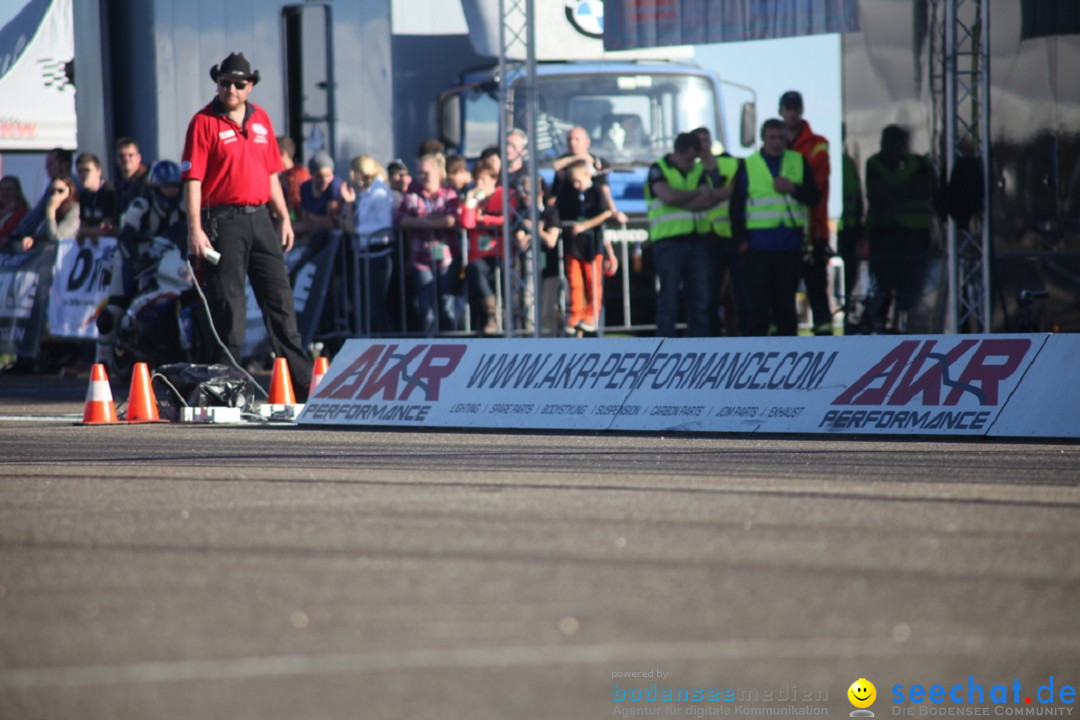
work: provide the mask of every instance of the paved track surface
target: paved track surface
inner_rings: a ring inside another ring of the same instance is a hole
[[[827,693],[827,701],[793,704],[847,717],[846,686],[863,676],[877,683],[877,717],[890,716],[892,685],[967,683],[969,674],[986,687],[1019,679],[1027,696],[1047,682],[1080,684],[1080,445],[861,439],[308,430],[291,427],[76,426],[43,418],[80,413],[86,381],[0,376],[0,718],[311,720],[346,718],[604,718],[625,707],[666,707],[612,702],[613,686],[709,687]],[[789,707],[793,703],[761,701],[667,705],[685,718],[711,711]],[[613,677],[613,673],[656,672],[666,677]]]

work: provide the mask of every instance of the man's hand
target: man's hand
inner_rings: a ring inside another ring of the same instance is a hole
[[[283,252],[288,253],[292,248],[295,241],[295,236],[291,221],[288,216],[282,218],[280,230],[281,236],[281,243]]]
[[[628,223],[629,219],[627,215],[621,211],[616,210],[613,217],[617,223],[621,225],[625,225]]]
[[[715,202],[721,202],[729,200],[734,191],[734,185],[730,185],[725,187],[712,188],[711,195]]]
[[[189,227],[188,242],[189,256],[197,258],[205,258],[205,251],[212,249],[212,245],[208,237],[201,227],[193,228]]]
[[[526,252],[531,246],[531,235],[522,230],[518,230],[514,232],[518,247],[521,252]]]
[[[781,176],[777,176],[774,180],[774,189],[778,192],[786,194],[791,194],[797,189],[797,185],[788,178]]]

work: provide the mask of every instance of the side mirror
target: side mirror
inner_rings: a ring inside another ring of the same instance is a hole
[[[448,93],[440,97],[438,107],[439,119],[438,123],[440,139],[446,146],[456,148],[460,146],[462,136],[461,97],[459,93]]]
[[[740,138],[741,145],[746,148],[752,147],[755,143],[757,131],[756,110],[756,105],[752,102],[745,102],[741,107]]]

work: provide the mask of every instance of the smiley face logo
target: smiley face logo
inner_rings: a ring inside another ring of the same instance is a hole
[[[873,704],[876,699],[876,688],[871,682],[864,678],[860,678],[852,684],[848,689],[848,698],[854,707],[862,709],[867,708]]]

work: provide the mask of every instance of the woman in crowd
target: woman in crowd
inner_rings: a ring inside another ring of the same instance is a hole
[[[467,192],[459,210],[462,225],[468,229],[469,260],[466,270],[470,307],[475,327],[484,335],[493,335],[499,332],[499,310],[495,293],[495,276],[499,269],[502,254],[499,239],[504,225],[502,188],[498,184],[497,173],[488,165],[477,166],[474,174],[475,186]],[[510,190],[510,204],[513,208],[517,202],[516,195]]]
[[[0,178],[0,244],[5,244],[9,235],[17,228],[21,220],[29,211],[29,204],[23,193],[19,179],[15,176],[11,175]]]
[[[350,162],[350,180],[353,187],[346,184],[342,189],[342,194],[351,207],[346,212],[352,219],[352,228],[360,260],[361,286],[364,290],[364,328],[366,334],[380,334],[394,330],[387,307],[387,296],[393,272],[393,247],[391,243],[395,206],[393,194],[388,184],[385,169],[370,155],[359,155]]]
[[[439,332],[457,329],[456,297],[458,290],[460,257],[454,243],[458,197],[454,190],[446,186],[445,159],[441,154],[429,154],[419,158],[420,173],[418,187],[406,193],[399,209],[399,225],[408,232],[414,296],[413,303],[424,333],[430,336]]]
[[[80,220],[80,208],[74,183],[70,177],[61,177],[51,180],[44,220],[36,234],[22,238],[20,245],[23,250],[29,250],[40,243],[57,243],[62,239],[75,237],[79,228]]]

